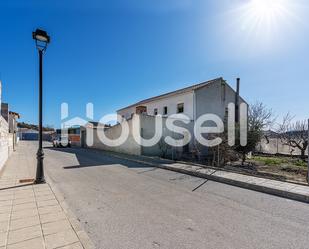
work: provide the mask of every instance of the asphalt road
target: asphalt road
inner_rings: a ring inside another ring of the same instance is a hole
[[[231,186],[177,173],[151,167],[116,158],[87,149],[73,148],[65,148],[61,149],[45,148],[45,165],[47,174],[63,193],[69,206],[79,219],[98,249],[108,248],[135,249],[161,248],[172,249],[198,249],[202,248],[217,249],[226,248],[230,249],[271,248],[286,249],[284,248],[309,249],[309,205],[302,203]],[[31,143],[27,148],[32,149],[35,144]]]

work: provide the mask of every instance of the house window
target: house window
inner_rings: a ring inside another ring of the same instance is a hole
[[[158,113],[158,109],[156,107],[154,110],[154,115],[157,115]]]
[[[177,103],[177,113],[183,113],[184,111],[184,104],[183,103],[179,103],[178,105]]]
[[[166,105],[163,109],[163,114],[166,115],[168,114],[168,107]]]

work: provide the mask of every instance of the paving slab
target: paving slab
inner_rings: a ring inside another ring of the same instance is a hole
[[[31,209],[28,209],[16,211],[13,211],[11,214],[11,220],[22,219],[20,218],[29,217],[38,216],[38,214],[39,214],[37,209],[35,208]]]
[[[69,221],[65,219],[66,220],[61,220],[53,222],[49,222],[49,223],[42,224],[43,232],[44,235],[48,235],[63,231],[67,230],[71,230],[72,228],[72,227]]]
[[[83,249],[82,245],[80,244],[82,243],[76,242],[78,243],[73,243],[73,244],[66,246],[58,248],[60,249]]]
[[[32,217],[24,217],[19,219],[13,220],[10,221],[9,231],[10,230],[15,230],[31,226],[38,225],[40,224],[40,221],[39,216],[34,216]]]
[[[74,233],[72,229],[71,230],[67,230],[55,233],[56,234],[53,234],[45,236],[46,248],[49,249],[57,248],[71,245],[72,244],[79,241],[79,240],[75,232]]]
[[[29,183],[19,183],[23,179],[31,179],[35,174],[36,163],[25,152],[21,152],[17,149],[9,159],[0,175],[0,249],[31,249],[51,249],[55,248],[90,249],[94,247],[88,236],[85,232],[81,233],[81,226],[77,224],[78,222],[71,213],[69,216],[69,208],[64,204],[64,199],[60,192],[54,189],[48,183],[36,185]]]
[[[17,243],[9,245],[7,245],[7,249],[41,249],[45,249],[45,245],[44,240],[42,237],[38,237],[33,239],[27,240]]]
[[[67,219],[67,217],[63,211],[61,210],[60,212],[52,213],[42,214],[40,215],[40,219],[42,224],[50,222],[54,222],[56,221],[63,220]]]
[[[12,231],[9,232],[8,239],[8,245],[13,244],[25,241],[31,239],[38,238],[36,237],[41,237],[42,234],[41,227],[40,225],[34,225],[36,226],[32,226],[16,230]]]
[[[1,232],[0,235],[0,245],[1,247],[6,245],[7,233],[8,232]]]
[[[55,206],[50,206],[38,207],[38,211],[40,215],[45,214],[59,212],[63,211],[62,210],[62,208],[58,205],[53,205]]]

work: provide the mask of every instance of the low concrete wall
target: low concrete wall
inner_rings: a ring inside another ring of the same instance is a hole
[[[165,137],[169,136],[175,139],[180,139],[184,136],[189,136],[189,134],[181,134],[168,130],[166,124],[166,118],[162,118],[162,138],[160,142],[150,147],[140,145],[141,143],[136,142],[133,136],[133,128],[140,132],[141,136],[145,139],[150,139],[154,136],[155,132],[155,117],[146,115],[134,115],[131,119],[127,120],[129,127],[129,134],[128,138],[124,144],[115,147],[109,146],[102,143],[99,138],[98,133],[103,132],[103,128],[93,129],[93,146],[89,146],[93,148],[129,154],[138,155],[157,156],[161,156],[175,158],[181,157],[182,153],[187,149],[189,152],[192,148],[193,140],[192,138],[190,144],[186,147],[181,146],[177,147],[173,147],[168,145],[163,141]],[[104,130],[105,136],[111,139],[118,139],[122,131],[120,123],[118,124]],[[176,120],[174,124],[178,126],[186,128],[193,134],[193,128],[194,124],[191,120],[189,124],[186,124],[179,120]]]
[[[119,124],[116,125],[104,130],[99,128],[97,129],[93,129],[93,146],[89,147],[92,148],[100,149],[110,151],[135,155],[141,155],[141,146],[134,140],[133,135],[133,125],[131,124],[135,123],[134,127],[137,129],[140,129],[140,125],[139,120],[135,117],[137,116],[133,116],[131,119],[127,120],[129,127],[129,135],[127,140],[121,145],[113,147],[114,146],[108,146],[102,143],[99,138],[98,133],[103,132],[104,132],[106,137],[110,139],[115,139],[119,138],[122,131],[121,125]]]
[[[259,144],[258,145],[256,149],[257,152],[269,154],[274,154],[293,155],[301,155],[301,151],[297,148],[294,148],[290,146],[286,145],[283,144],[280,139],[274,138],[269,138],[267,142],[267,139],[263,138]],[[306,155],[308,155],[308,151],[306,151]]]
[[[0,114],[0,170],[2,169],[4,165],[8,158],[9,154],[9,135],[8,131],[9,131],[8,123],[4,120],[2,116]]]

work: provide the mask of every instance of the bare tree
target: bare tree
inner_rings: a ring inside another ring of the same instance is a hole
[[[248,123],[247,146],[240,146],[239,135],[236,135],[236,143],[235,150],[242,155],[242,165],[246,159],[246,155],[250,152],[254,151],[258,143],[260,142],[263,135],[263,131],[272,127],[276,119],[272,110],[267,108],[262,102],[257,102],[249,106],[248,113]],[[236,134],[239,133],[239,128],[240,127],[236,126]]]
[[[308,145],[308,126],[306,121],[297,121],[293,122],[294,117],[293,117],[288,113],[289,114],[285,115],[281,124],[279,124],[279,130],[278,128],[279,137],[282,143],[285,145],[291,146],[294,149],[299,149],[301,153],[301,157],[304,161],[306,157],[306,155],[305,155]]]
[[[248,116],[248,120],[249,130],[259,131],[262,135],[262,131],[268,128],[268,129],[272,127],[275,122],[276,118],[273,113],[272,109],[268,109],[262,102],[256,102],[256,103],[250,106],[249,109]]]

